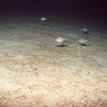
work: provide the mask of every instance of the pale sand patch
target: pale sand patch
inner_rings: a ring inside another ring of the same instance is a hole
[[[105,75],[105,73],[97,71],[91,70],[89,69],[91,68],[84,69],[80,68],[70,69],[66,69],[64,65],[64,67],[56,63],[59,61],[53,63],[52,65],[51,61],[55,59],[44,57],[41,58],[41,56],[36,58],[37,57],[28,56],[30,57],[22,56],[16,56],[18,57],[4,58],[1,61],[0,71],[1,70],[0,76],[2,77],[0,80],[0,93],[1,98],[10,100],[11,101],[20,101],[24,103],[26,102],[30,104],[32,104],[32,106],[38,105],[38,107],[41,106],[47,105],[51,107],[52,105],[55,106],[59,106],[59,107],[65,103],[69,104],[64,106],[66,107],[70,106],[68,105],[74,102],[79,102],[83,104],[90,104],[95,101],[96,102],[99,98],[101,101],[106,100],[107,96],[107,75]],[[62,102],[62,104],[59,103]]]

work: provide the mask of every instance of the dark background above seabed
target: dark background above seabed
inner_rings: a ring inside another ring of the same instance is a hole
[[[0,16],[2,16],[4,14],[8,15],[12,13],[12,12],[18,14],[38,14],[36,13],[56,14],[66,16],[66,15],[70,16],[75,15],[94,17],[97,19],[107,20],[107,1],[105,0],[1,0],[0,3]]]

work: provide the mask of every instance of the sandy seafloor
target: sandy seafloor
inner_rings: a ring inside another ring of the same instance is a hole
[[[86,21],[74,18],[75,16],[69,18],[55,17],[49,16],[48,19],[49,26],[42,26],[39,18],[42,16],[31,17],[27,17],[22,16],[18,17],[2,17],[0,23],[0,107],[107,107],[107,28],[102,24],[97,23],[92,21]],[[65,43],[67,45],[64,47],[57,47],[55,43],[55,39],[60,36],[61,36],[67,39]],[[80,39],[87,39],[90,46],[81,46],[78,41]],[[84,26],[89,29],[89,34],[84,34],[80,31]]]

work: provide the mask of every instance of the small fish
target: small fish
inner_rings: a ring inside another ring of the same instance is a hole
[[[60,37],[59,37],[54,41],[59,42],[63,42],[67,39]]]
[[[85,34],[88,34],[88,29],[86,28],[82,28],[82,32]]]
[[[57,39],[55,40],[58,47],[64,47],[64,42],[66,39],[61,37],[57,37],[59,38],[55,38]]]
[[[84,39],[80,39],[78,40],[80,43],[80,45],[85,46],[89,46],[88,41],[89,40]]]
[[[45,17],[41,17],[40,20],[42,21],[46,21],[48,19]]]
[[[86,43],[89,41],[85,39],[80,39],[78,40],[81,44]]]

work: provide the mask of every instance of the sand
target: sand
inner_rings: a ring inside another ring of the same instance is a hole
[[[0,107],[107,107],[107,36],[106,38],[107,33],[103,26],[93,23],[78,20],[71,18],[68,19],[59,17],[49,17],[49,26],[42,26],[38,16],[36,17],[21,17],[15,18],[9,17],[0,22],[0,28]],[[65,43],[67,45],[64,47],[57,47],[55,43],[55,39],[60,36],[62,36],[67,39]],[[78,41],[80,39],[87,39],[89,46],[81,46]],[[83,34],[81,31],[83,24],[89,29],[89,34]]]

